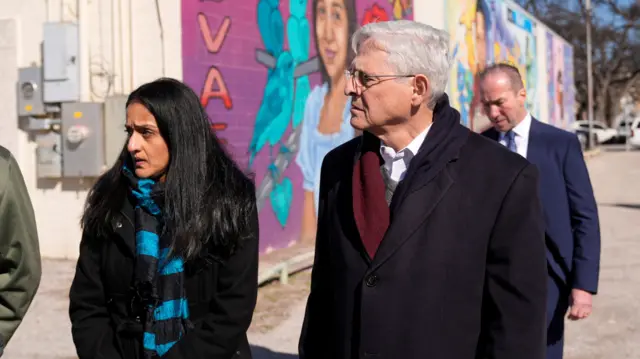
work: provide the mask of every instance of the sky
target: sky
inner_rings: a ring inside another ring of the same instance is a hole
[[[611,12],[608,5],[601,5],[594,8],[593,16],[599,20],[605,23],[614,23],[614,25],[619,25],[623,21],[620,16],[618,16]],[[634,3],[634,0],[619,0],[615,0],[615,1],[619,7],[624,9]],[[640,0],[635,0],[636,1],[640,1]]]

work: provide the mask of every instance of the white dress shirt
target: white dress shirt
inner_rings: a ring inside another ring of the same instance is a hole
[[[380,152],[384,160],[384,166],[392,181],[398,182],[403,179],[409,167],[409,163],[418,152],[426,137],[431,125],[431,123],[426,129],[417,136],[404,148],[396,153],[391,147],[384,145],[381,141]]]
[[[532,119],[530,113],[527,113],[526,117],[512,130],[514,133],[514,140],[516,145],[516,149],[517,153],[527,159],[527,152],[529,139],[529,135]],[[500,132],[499,142],[505,146],[507,145],[505,136],[505,132]]]

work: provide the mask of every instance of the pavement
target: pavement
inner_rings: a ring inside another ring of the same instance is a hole
[[[588,159],[588,165],[599,207],[602,238],[602,248],[600,290],[594,301],[594,312],[589,319],[578,322],[567,322],[565,358],[571,359],[640,358],[640,265],[640,151],[627,152],[614,147],[609,150],[605,149],[598,155]],[[75,262],[44,259],[43,264],[43,276],[40,288],[25,319],[6,349],[3,358],[16,359],[77,359],[70,334],[70,325],[67,314],[69,285],[73,275]],[[305,299],[290,304],[291,310],[287,319],[267,333],[252,333],[249,338],[252,345],[255,359],[297,359],[297,343],[304,314]]]
[[[567,323],[565,358],[572,359],[601,359],[610,358],[621,359],[625,358],[636,359],[640,357],[640,151],[625,152],[623,147],[613,146],[604,150],[601,155],[588,161],[589,170],[599,208],[602,242],[601,265],[599,293],[594,299],[594,312],[588,320]]]

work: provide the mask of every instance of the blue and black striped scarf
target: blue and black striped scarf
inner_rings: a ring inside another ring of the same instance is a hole
[[[189,313],[184,282],[184,263],[182,259],[176,256],[167,259],[169,240],[161,235],[163,227],[161,186],[151,179],[138,179],[125,165],[123,173],[130,183],[130,190],[137,202],[135,206],[136,256],[134,287],[141,299],[145,316],[143,342],[145,358],[154,358],[161,357],[184,336],[186,330],[189,325]]]

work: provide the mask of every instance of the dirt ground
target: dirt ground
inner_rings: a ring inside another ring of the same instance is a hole
[[[306,270],[290,277],[288,285],[284,285],[276,281],[260,288],[255,312],[254,311],[253,321],[249,330],[249,334],[264,334],[269,332],[290,317],[291,311],[291,304],[306,300],[310,284],[311,270]],[[281,299],[286,298],[286,300]]]

